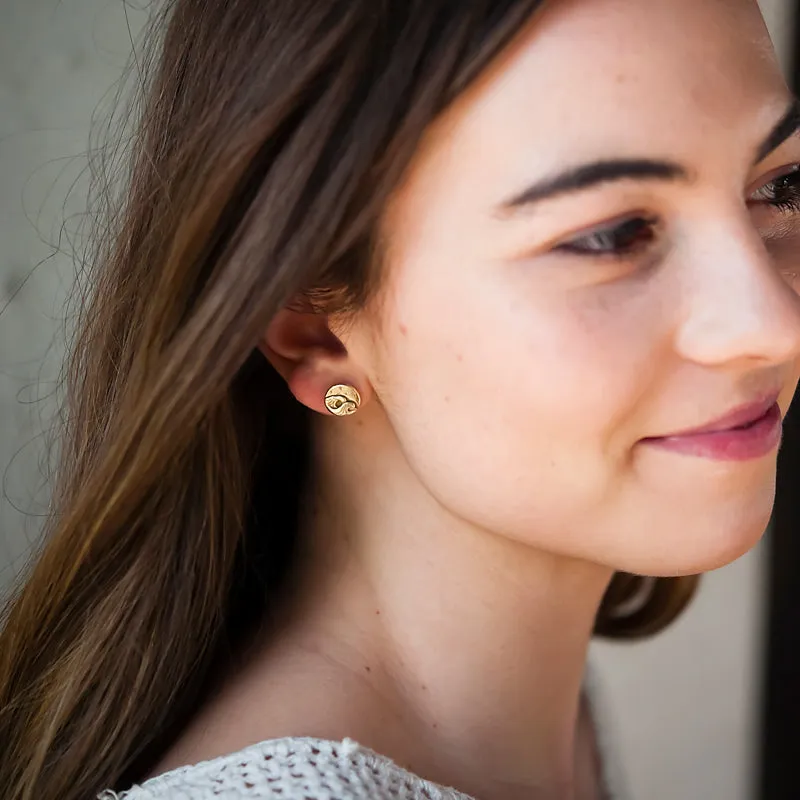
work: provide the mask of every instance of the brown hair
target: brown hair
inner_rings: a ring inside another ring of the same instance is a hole
[[[292,567],[297,512],[308,460],[308,416],[255,346],[276,312],[303,292],[328,311],[358,308],[373,290],[372,241],[378,218],[429,124],[514,36],[540,5],[540,0],[259,0],[172,0],[152,19],[136,124],[119,201],[99,223],[68,367],[60,461],[42,547],[4,606],[0,636],[0,782],[7,800],[77,800],[136,780],[178,731],[213,672],[213,661],[278,600],[281,583]],[[614,615],[645,584],[631,575],[614,581],[598,616],[597,632],[620,637],[653,632],[672,620],[689,599],[694,579],[657,580],[633,613]]]

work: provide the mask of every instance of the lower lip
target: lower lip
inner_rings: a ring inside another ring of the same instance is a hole
[[[746,428],[735,428],[719,431],[691,435],[663,437],[643,440],[646,444],[687,455],[727,461],[744,461],[763,457],[773,452],[780,444],[782,433],[782,415],[777,402],[763,416]]]

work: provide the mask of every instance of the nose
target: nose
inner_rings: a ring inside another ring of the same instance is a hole
[[[703,365],[714,366],[745,362],[750,365],[777,366],[800,360],[800,298],[787,279],[786,253],[777,264],[748,217],[737,219],[735,224],[717,225],[713,231],[706,230],[692,254],[683,259],[681,295],[683,299],[681,319],[676,338],[676,347],[684,358]],[[800,247],[795,261],[800,272]]]

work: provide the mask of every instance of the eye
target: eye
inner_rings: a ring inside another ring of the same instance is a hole
[[[599,257],[607,256],[620,258],[637,254],[652,244],[657,236],[658,219],[639,216],[630,218],[618,223],[597,228],[556,246],[556,251],[579,255]]]
[[[771,206],[783,212],[789,213],[800,211],[800,163],[791,167],[790,171],[778,176],[765,184],[750,196],[750,202]]]

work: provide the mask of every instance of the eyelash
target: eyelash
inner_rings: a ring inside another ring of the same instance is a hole
[[[555,251],[592,258],[611,258],[620,259],[633,256],[645,249],[656,239],[659,222],[658,217],[641,215],[628,218],[619,223],[598,228],[587,233],[556,246]],[[784,214],[800,213],[800,164],[792,166],[791,170],[774,178],[754,192],[748,200],[752,203],[769,206]]]
[[[655,237],[655,231],[658,221],[655,217],[631,217],[618,224],[600,228],[559,245],[555,249],[561,252],[597,258],[610,256],[619,258],[631,255],[650,244]],[[629,240],[621,243],[620,239],[627,236]]]
[[[757,195],[762,194],[757,202],[772,206],[780,211],[787,213],[792,212],[800,212],[800,164],[796,164],[787,172],[777,176],[763,186],[751,195],[751,202]],[[786,192],[788,196],[780,197],[780,192]],[[764,192],[770,192],[767,196],[763,196]]]

